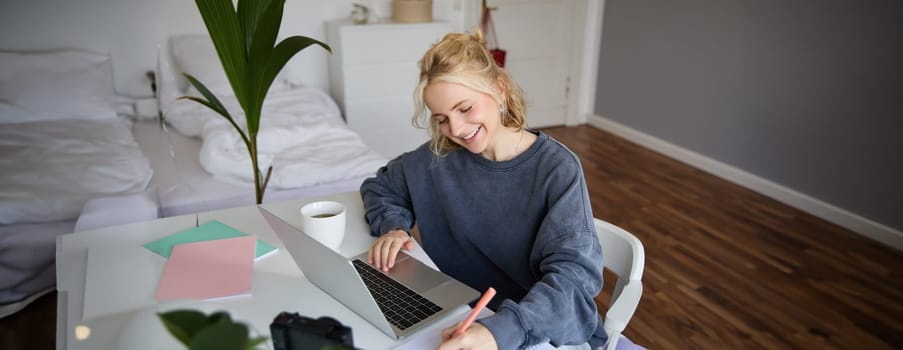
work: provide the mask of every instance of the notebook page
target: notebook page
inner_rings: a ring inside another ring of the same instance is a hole
[[[155,304],[154,295],[155,284],[166,261],[138,245],[122,244],[93,246],[88,249],[85,288],[83,308],[83,319],[88,319],[146,307]]]
[[[252,285],[255,244],[255,236],[240,237],[181,244],[175,246],[160,278],[155,297],[159,301],[179,299],[208,299],[250,295]]]

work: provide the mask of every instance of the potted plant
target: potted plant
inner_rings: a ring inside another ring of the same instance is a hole
[[[182,97],[201,103],[227,119],[240,135],[248,150],[255,182],[256,203],[261,204],[272,169],[268,168],[265,176],[261,176],[261,172],[258,164],[257,139],[263,103],[269,89],[279,72],[294,55],[311,45],[318,45],[331,53],[331,48],[327,44],[305,36],[291,36],[276,44],[277,35],[281,24],[285,0],[238,0],[236,9],[231,0],[195,0],[234,93],[245,115],[245,127],[240,126],[220,101],[199,81],[189,74],[184,74],[187,79],[200,93],[203,97],[189,96]]]
[[[264,336],[250,338],[248,328],[245,324],[233,321],[228,313],[224,311],[219,311],[206,315],[201,312],[193,310],[174,310],[158,314],[168,332],[190,350],[243,350],[256,349],[258,345],[264,343],[268,338]]]

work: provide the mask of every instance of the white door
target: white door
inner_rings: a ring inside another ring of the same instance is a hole
[[[492,15],[499,41],[499,46],[507,52],[505,67],[524,91],[527,105],[527,125],[532,128],[566,124],[568,104],[569,76],[572,51],[572,35],[574,16],[574,0],[489,0],[486,5],[495,8]]]

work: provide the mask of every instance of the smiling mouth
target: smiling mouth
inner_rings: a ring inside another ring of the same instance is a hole
[[[482,126],[478,126],[477,128],[472,131],[468,134],[463,137],[462,137],[465,141],[469,141],[471,139],[478,133],[481,128],[482,130]]]

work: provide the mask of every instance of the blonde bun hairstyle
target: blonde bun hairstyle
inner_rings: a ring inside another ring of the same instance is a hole
[[[504,112],[501,116],[501,126],[520,129],[525,127],[525,105],[522,91],[506,70],[496,64],[486,44],[485,38],[479,29],[475,29],[473,33],[450,33],[445,35],[443,39],[433,45],[423,56],[419,63],[420,71],[419,82],[414,91],[415,108],[412,122],[416,127],[429,129],[431,139],[430,148],[439,157],[459,147],[440,133],[438,122],[431,118],[424,100],[424,89],[433,82],[454,83],[491,96],[502,107]]]

